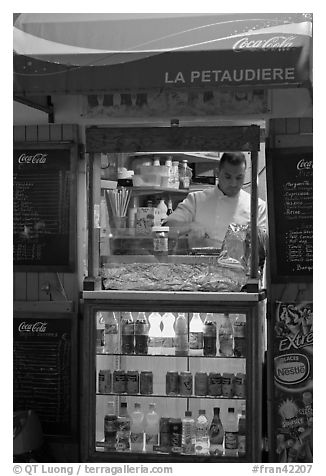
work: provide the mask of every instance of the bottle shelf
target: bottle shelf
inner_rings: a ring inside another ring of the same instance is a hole
[[[246,357],[229,356],[229,357],[218,355],[213,356],[199,355],[188,355],[190,354],[185,355],[163,354],[132,354],[120,353],[100,352],[96,352],[96,355],[105,356],[105,355],[110,356],[114,356],[137,357],[142,357],[155,358],[159,357],[178,358],[194,358],[223,359],[227,359],[246,360]]]
[[[225,396],[221,395],[217,396],[205,395],[183,395],[177,394],[179,395],[156,394],[151,394],[129,393],[112,393],[114,392],[106,393],[102,393],[96,392],[96,396],[113,396],[136,397],[140,397],[163,398],[172,398],[177,399],[181,398],[188,399],[206,399],[217,400],[215,399],[227,400],[246,401],[246,398],[236,396],[230,397]]]

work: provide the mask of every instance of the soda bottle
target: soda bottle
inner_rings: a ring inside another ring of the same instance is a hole
[[[225,313],[221,324],[219,330],[219,349],[220,355],[227,357],[233,356],[233,332],[232,327],[228,313]]]
[[[127,402],[121,402],[120,409],[120,414],[117,420],[117,426],[116,447],[117,451],[130,451],[130,418],[127,412]]]
[[[195,454],[195,444],[196,440],[195,435],[195,421],[192,415],[192,411],[185,411],[185,416],[182,420],[182,450],[184,454]]]
[[[195,422],[195,450],[196,454],[205,455],[209,455],[209,435],[208,437],[209,424],[206,415],[206,411],[203,409],[199,409],[199,414]]]
[[[183,159],[179,170],[179,188],[182,189],[189,189],[192,174],[191,170],[188,166],[188,161]]]
[[[145,312],[139,312],[134,326],[135,338],[135,354],[148,354],[148,340],[149,324]]]
[[[104,345],[105,339],[104,341],[105,331],[105,324],[103,316],[101,312],[97,312],[96,315],[96,321],[97,319],[96,328],[96,352],[99,353],[103,353],[104,351]]]
[[[206,319],[206,320],[204,324],[203,335],[203,350],[204,356],[215,356],[216,354],[216,344],[217,338],[216,331],[216,327],[215,323],[211,321]]]
[[[148,337],[149,335],[148,348],[148,353],[152,355],[160,355],[162,352],[162,339],[163,341],[162,335],[161,324],[162,320],[161,315],[157,312],[153,312],[148,316],[149,326],[149,332]]]
[[[112,353],[118,353],[119,347],[119,334],[118,321],[116,317],[114,312],[103,312],[103,316],[105,324],[104,345],[105,352]]]
[[[188,324],[187,319],[185,313],[178,313],[174,326],[175,332],[175,355],[188,355],[188,350],[189,346],[188,341]]]
[[[133,317],[131,312],[122,312],[121,333],[121,352],[125,354],[134,354],[134,322]]]
[[[113,452],[116,448],[117,423],[117,418],[114,407],[114,402],[111,401],[107,403],[107,412],[104,418],[104,438],[106,445],[106,449]]]
[[[199,313],[194,313],[190,322],[189,337],[189,351],[190,355],[203,355],[203,323]]]
[[[245,406],[242,406],[241,413],[238,424],[238,455],[241,456],[245,456],[246,452],[246,417]]]
[[[175,334],[174,325],[175,321],[175,317],[171,312],[167,312],[163,314],[162,319],[163,326],[162,335],[163,341],[162,348],[163,346],[162,351],[164,355],[170,355],[174,354]]]
[[[222,423],[220,417],[220,407],[214,407],[213,411],[214,415],[210,425],[209,431],[210,447],[210,454],[215,455],[219,455],[223,454],[223,449],[224,431]]]
[[[160,418],[158,414],[155,410],[155,403],[149,403],[149,410],[145,416],[145,452],[153,452],[153,446],[158,445],[159,425]]]
[[[232,456],[236,456],[238,449],[238,423],[234,408],[230,407],[232,408],[228,408],[228,412],[226,421],[224,426],[225,434],[225,455]]]
[[[143,452],[144,436],[144,414],[141,409],[141,405],[136,402],[134,405],[134,411],[130,415],[131,422],[130,429],[130,441],[131,451],[136,452]]]
[[[246,357],[246,316],[243,314],[236,314],[236,316],[233,324],[234,346],[234,357]]]

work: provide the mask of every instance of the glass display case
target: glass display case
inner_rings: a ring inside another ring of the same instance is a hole
[[[87,180],[88,188],[88,264],[83,290],[82,399],[81,447],[83,461],[104,462],[125,461],[158,462],[253,462],[261,460],[262,365],[264,350],[264,291],[259,291],[257,231],[257,164],[260,135],[258,126],[244,127],[121,128],[93,127],[86,131],[88,158]],[[250,180],[252,185],[250,226],[247,234],[236,249],[246,256],[246,263],[228,266],[219,262],[221,248],[208,238],[196,243],[183,236],[157,228],[161,226],[162,198],[168,208],[174,208],[190,191],[215,185],[191,183],[188,190],[176,185],[166,173],[166,167],[175,166],[176,158],[196,150],[230,150],[251,151]],[[150,163],[141,162],[135,151],[149,151],[171,151],[172,159],[158,167],[158,153],[153,156]],[[117,177],[102,176],[103,155],[113,161],[106,168],[116,169]]]
[[[173,301],[165,293],[154,293],[145,300],[143,293],[115,292],[85,292],[84,400],[83,415],[87,416],[83,423],[83,459],[90,461],[148,461],[248,462],[259,461],[261,448],[261,368],[263,356],[263,293],[244,296],[232,293],[220,293],[218,300],[197,294],[182,293]],[[122,418],[126,411],[128,418]]]

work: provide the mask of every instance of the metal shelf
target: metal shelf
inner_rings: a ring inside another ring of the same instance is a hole
[[[177,394],[179,395],[156,394],[151,394],[129,393],[112,393],[114,392],[106,393],[102,393],[96,392],[96,396],[106,396],[104,397],[112,396],[135,397],[168,398],[172,398],[177,399],[181,398],[188,399],[206,399],[217,400],[215,399],[223,400],[227,400],[246,401],[246,398],[234,396],[232,397],[228,397],[221,395],[217,396],[205,395],[183,395]]]
[[[100,352],[96,352],[96,355],[105,356],[105,355],[110,356],[114,356],[137,357],[147,357],[149,358],[156,357],[183,358],[198,358],[229,359],[246,360],[246,357],[229,356],[229,357],[217,355],[213,356],[209,355],[210,356],[202,355],[185,355],[163,354],[132,354],[120,353]]]

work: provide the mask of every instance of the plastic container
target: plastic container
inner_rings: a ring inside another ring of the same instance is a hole
[[[243,314],[237,314],[235,320],[233,324],[234,344],[234,356],[237,357],[245,357],[246,355],[246,316]]]
[[[189,355],[203,355],[203,323],[199,313],[194,313],[190,322],[189,335]]]
[[[160,326],[162,321],[161,315],[157,312],[153,312],[149,315],[148,319],[150,327],[149,328],[148,354],[153,355],[160,355],[162,352],[162,331]]]
[[[135,322],[134,328],[135,338],[135,354],[148,354],[148,338],[149,326],[147,318],[145,312],[139,312]]]
[[[192,415],[192,411],[185,411],[185,416],[182,420],[182,450],[184,454],[195,454],[195,421]]]
[[[238,423],[234,408],[228,408],[228,412],[226,421],[224,426],[225,434],[225,455],[230,456],[236,456],[238,451]]]
[[[118,321],[116,317],[114,312],[104,312],[102,313],[104,320],[105,324],[104,343],[104,348],[105,352],[112,353],[118,353],[119,347],[119,328]]]
[[[121,352],[125,354],[134,354],[134,322],[133,317],[131,312],[123,312],[121,326]]]
[[[187,319],[185,313],[178,313],[174,326],[175,332],[175,355],[188,355],[189,346],[188,341],[188,324]]]
[[[222,423],[220,417],[220,408],[215,406],[213,410],[214,414],[213,419],[212,419],[209,430],[210,446],[209,450],[211,455],[219,455],[223,454],[223,449],[224,431]]]
[[[163,328],[162,332],[163,342],[163,348],[162,350],[164,355],[174,355],[175,331],[174,329],[175,317],[172,312],[167,312],[162,315]]]
[[[148,412],[145,416],[145,452],[153,452],[153,447],[158,445],[159,429],[159,423],[160,419],[159,415],[155,410],[155,403],[150,403]]]
[[[123,452],[130,450],[130,418],[127,411],[127,402],[121,402],[120,409],[120,414],[117,419],[117,425],[116,446],[116,450]]]
[[[169,227],[167,226],[153,226],[152,229],[153,247],[153,251],[154,255],[159,256],[167,256],[168,254],[168,237]]]
[[[221,324],[219,330],[219,351],[220,355],[227,357],[233,356],[233,331],[229,316],[227,313],[225,313]]]
[[[130,415],[131,422],[130,429],[130,446],[132,452],[142,452],[144,444],[144,414],[141,409],[141,405],[137,401],[134,405],[134,411]]]
[[[115,451],[116,447],[117,422],[117,418],[114,407],[114,402],[108,402],[107,407],[107,412],[104,418],[104,438],[106,445],[106,449],[110,451]]]
[[[199,409],[199,414],[195,422],[195,437],[196,441],[195,446],[195,450],[196,454],[203,455],[209,455],[209,435],[208,437],[209,424],[206,415],[206,411],[203,409]]]

